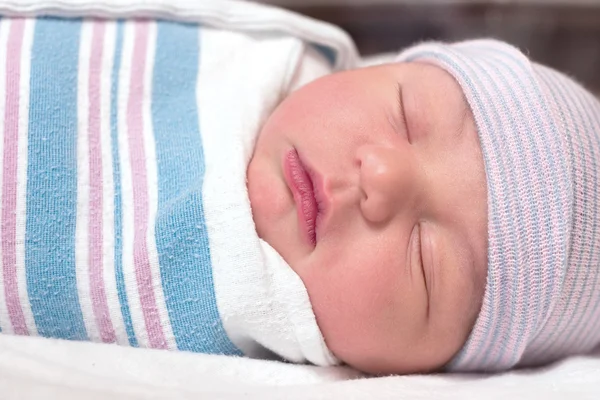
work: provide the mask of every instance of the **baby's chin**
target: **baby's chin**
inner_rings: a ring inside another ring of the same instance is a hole
[[[449,363],[459,354],[468,340],[474,327],[478,313],[471,313],[465,311],[462,316],[456,316],[454,324],[433,326],[421,332],[414,331],[411,336],[403,337],[392,331],[384,332],[369,331],[368,327],[355,325],[356,329],[347,329],[345,334],[342,329],[333,328],[326,323],[319,324],[327,345],[334,355],[344,363],[358,370],[372,375],[411,374],[420,374],[440,372],[444,371]],[[479,306],[475,304],[472,311],[479,310]]]
[[[467,339],[468,335],[462,341],[450,340],[445,340],[442,334],[434,343],[429,344],[425,341],[419,344],[400,346],[395,350],[390,346],[382,346],[376,343],[365,345],[363,351],[359,347],[351,348],[342,348],[334,342],[327,341],[328,346],[334,354],[338,358],[345,364],[353,368],[368,374],[380,376],[385,375],[400,375],[433,373],[443,371],[446,365],[459,353]]]

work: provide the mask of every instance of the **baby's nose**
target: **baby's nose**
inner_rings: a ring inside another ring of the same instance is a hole
[[[362,193],[360,207],[365,219],[375,223],[384,222],[392,217],[401,209],[408,206],[414,201],[416,188],[413,163],[412,159],[408,151],[401,148],[378,145],[364,145],[357,150],[357,157],[360,168],[360,186]]]

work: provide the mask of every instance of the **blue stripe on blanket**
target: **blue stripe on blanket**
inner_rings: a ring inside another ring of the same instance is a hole
[[[199,63],[199,28],[193,25],[159,22],[153,81],[152,106],[152,120],[155,134],[158,177],[158,211],[156,223],[156,236],[164,295],[178,349],[205,353],[242,354],[231,342],[227,336],[218,313],[214,289],[208,237],[202,204],[202,190],[205,167],[196,100],[196,86]]]
[[[333,66],[334,66],[337,60],[337,53],[330,47],[318,44],[313,42],[312,46],[325,57],[332,67]]]
[[[28,293],[38,333],[43,336],[66,339],[85,340],[87,336],[80,307],[77,288],[75,260],[75,242],[77,183],[77,84],[79,39],[81,24],[79,20],[64,20],[44,18],[37,20],[34,34],[31,63],[30,91],[27,202],[25,257]]]
[[[114,195],[114,259],[116,283],[120,307],[128,337],[129,344],[134,347],[138,346],[133,327],[124,278],[122,258],[123,253],[122,232],[122,206],[121,177],[119,151],[118,136],[118,95],[119,73],[121,62],[123,43],[123,32],[124,30],[123,21],[118,21],[116,25],[116,33],[114,58],[111,81],[111,138],[113,165]]]

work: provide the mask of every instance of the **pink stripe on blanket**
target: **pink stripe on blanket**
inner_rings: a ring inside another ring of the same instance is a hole
[[[1,235],[2,239],[2,257],[6,303],[10,318],[15,334],[24,335],[29,334],[19,297],[17,277],[16,258],[16,232],[17,172],[18,164],[17,160],[19,128],[19,102],[21,71],[21,54],[25,25],[25,19],[14,19],[11,24],[8,39],[6,63],[6,83],[5,118],[4,137],[4,158]]]
[[[108,307],[104,281],[103,260],[103,173],[101,135],[101,77],[104,39],[105,33],[105,22],[101,21],[93,22],[93,28],[89,69],[88,95],[89,101],[88,131],[89,145],[89,179],[90,183],[89,212],[89,280],[92,305],[97,325],[103,342],[116,342],[116,337]]]
[[[153,285],[147,242],[148,233],[149,205],[145,147],[144,142],[143,103],[144,97],[144,75],[146,62],[154,62],[146,59],[148,45],[149,27],[149,22],[137,22],[135,28],[135,40],[134,44],[130,87],[127,111],[128,140],[133,181],[134,219],[134,263],[139,295],[144,317],[150,348],[167,348],[165,336],[158,311]]]

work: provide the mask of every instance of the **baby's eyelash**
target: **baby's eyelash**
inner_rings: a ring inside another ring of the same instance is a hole
[[[404,130],[405,128],[406,135],[409,142],[410,144],[410,137],[408,133],[408,127],[405,112],[403,100],[403,95],[402,86],[399,82],[396,85],[397,96],[396,96],[402,124],[401,125]]]
[[[424,263],[424,259],[422,253],[422,236],[420,223],[415,226],[415,229],[417,229],[416,246],[415,252],[418,253],[418,259],[420,266],[424,283],[427,293],[427,315],[429,315],[429,307],[430,299],[429,286],[425,269]]]

